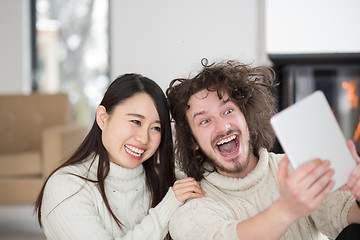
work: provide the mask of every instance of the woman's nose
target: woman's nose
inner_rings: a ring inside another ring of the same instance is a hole
[[[136,140],[142,144],[147,144],[149,136],[148,133],[148,131],[144,129],[139,129],[136,134],[135,137]]]

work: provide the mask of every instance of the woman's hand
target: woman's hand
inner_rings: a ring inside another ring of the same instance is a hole
[[[330,161],[324,161],[319,159],[315,159],[306,163],[293,172],[291,175],[288,175],[288,167],[289,161],[287,155],[281,161],[279,165],[278,178],[280,189],[280,196],[279,201],[282,207],[282,208],[292,221],[308,215],[314,211],[328,195],[331,191],[334,185],[334,181],[331,179],[334,173],[334,169],[327,169],[330,165]]]
[[[175,182],[172,188],[174,193],[177,200],[183,203],[187,200],[191,198],[199,198],[205,195],[205,193],[200,186],[200,183],[195,180],[195,179],[191,177],[187,177],[187,178],[182,179]]]

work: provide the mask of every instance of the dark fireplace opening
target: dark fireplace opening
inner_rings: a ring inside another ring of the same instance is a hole
[[[274,64],[273,67],[277,76],[277,82],[280,83],[277,93],[279,98],[279,110],[283,109],[307,96],[317,90],[323,91],[330,105],[342,131],[346,139],[352,139],[356,146],[358,154],[360,151],[360,53],[356,54],[321,54],[293,55],[268,55]],[[281,146],[277,141],[273,150],[274,152],[283,153]]]

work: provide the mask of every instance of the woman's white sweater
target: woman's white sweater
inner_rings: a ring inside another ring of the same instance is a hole
[[[142,164],[134,169],[127,169],[110,162],[110,171],[108,176],[105,181],[105,191],[112,210],[122,224],[121,229],[116,223],[104,203],[99,190],[97,184],[92,182],[83,180],[74,174],[96,180],[96,174],[98,163],[97,157],[91,167],[90,159],[84,163],[66,167],[59,170],[50,178],[46,185],[43,198],[43,202],[41,210],[42,222],[45,234],[48,239],[69,239],[73,240],[78,239],[100,239],[104,240],[109,239],[164,239],[168,231],[168,223],[171,216],[174,212],[181,204],[175,197],[171,187],[163,200],[154,208],[150,208],[150,195],[145,184],[145,171]]]

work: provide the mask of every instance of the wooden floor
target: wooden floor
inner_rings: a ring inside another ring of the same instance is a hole
[[[33,206],[29,205],[0,205],[0,240],[46,240],[45,236],[40,228],[37,223],[36,217],[33,216]]]

